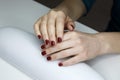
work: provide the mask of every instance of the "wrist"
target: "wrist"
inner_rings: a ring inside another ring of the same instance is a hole
[[[73,1],[75,0],[72,0],[68,1],[70,0],[66,0],[64,1],[59,5],[55,8],[53,10],[57,11],[61,11],[65,13],[66,16],[68,16],[74,21],[81,17],[82,16],[86,13],[86,9],[84,3],[83,4],[82,0],[77,0]],[[71,1],[71,2],[70,3],[70,1]]]
[[[67,8],[64,2],[62,3],[56,7],[51,10],[57,11],[61,11],[67,16],[69,16],[69,11],[68,6]]]
[[[108,54],[110,49],[110,45],[106,40],[105,35],[104,37],[104,33],[99,33],[95,34],[96,37],[100,46],[100,50],[99,55],[101,55]]]

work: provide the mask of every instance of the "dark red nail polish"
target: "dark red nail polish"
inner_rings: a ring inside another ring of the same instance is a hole
[[[55,42],[53,41],[51,41],[51,46],[54,46],[55,44]]]
[[[62,38],[58,37],[58,41],[57,39],[58,43],[62,42]]]
[[[38,39],[41,39],[41,37],[42,36],[38,35]]]
[[[51,59],[50,55],[48,58],[47,56],[47,60],[50,61]]]
[[[63,64],[61,63],[57,64],[60,66],[63,66]]]
[[[46,45],[48,45],[49,44],[49,40],[45,40]]]
[[[73,31],[75,27],[71,24],[72,28]]]
[[[45,45],[43,45],[42,44],[41,49],[45,49]]]
[[[46,51],[42,51],[44,52],[41,53],[43,56],[46,55]]]

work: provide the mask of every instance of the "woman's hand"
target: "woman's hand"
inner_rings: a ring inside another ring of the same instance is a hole
[[[68,58],[68,59],[64,61],[59,63],[59,66],[67,66],[75,64],[80,62],[83,61],[91,59],[99,55],[101,55],[101,53],[103,53],[105,48],[104,47],[101,42],[96,36],[96,34],[89,34],[75,31],[72,31],[65,33],[63,38],[63,42],[59,43],[52,47],[47,48],[43,50],[42,55],[47,57],[47,60],[55,60],[59,59]]]
[[[74,24],[72,20],[69,16],[65,15],[65,14],[64,12],[59,10],[60,11],[54,10],[49,11],[46,15],[43,16],[39,19],[37,21],[34,26],[34,28],[35,32],[39,39],[42,38],[43,38],[43,41],[44,39],[46,45],[48,45],[50,42],[51,46],[53,46],[58,42],[62,42],[63,35],[64,29],[73,30],[74,28]]]

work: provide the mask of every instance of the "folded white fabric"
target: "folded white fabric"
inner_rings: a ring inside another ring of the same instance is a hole
[[[98,75],[100,74],[98,73],[87,65],[88,64],[82,63],[80,63],[76,65],[68,67],[60,67],[57,65],[58,61],[49,62],[42,56],[41,55],[40,45],[42,44],[42,41],[38,40],[33,34],[26,32],[22,30],[10,27],[3,27],[5,28],[0,28],[0,57],[2,58],[15,67],[23,72],[29,76],[34,80],[104,80],[102,76]]]
[[[120,54],[111,54],[109,55],[104,55],[97,58],[89,61],[88,64],[89,65],[93,68],[103,76],[105,80],[120,80]]]

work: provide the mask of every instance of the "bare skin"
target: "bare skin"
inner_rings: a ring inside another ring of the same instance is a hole
[[[38,37],[43,39],[46,43],[46,44],[51,43],[51,45],[55,44],[60,41],[61,42],[63,37],[64,29],[73,30],[75,25],[74,22],[77,19],[84,14],[85,10],[85,7],[83,3],[82,4],[82,0],[64,0],[60,5],[55,8],[51,10],[46,14],[38,19],[34,26],[34,28],[35,32]],[[80,10],[77,10],[78,9]]]
[[[40,35],[45,42],[45,44],[43,44],[41,48],[43,49],[42,55],[43,55],[48,58],[46,59],[51,61],[61,59],[67,58],[68,59],[59,63],[59,66],[68,66],[79,63],[79,62],[89,60],[96,57],[96,56],[113,53],[120,53],[120,32],[105,32],[93,34],[84,33],[76,31],[73,31],[74,21],[76,20],[83,15],[86,11],[85,7],[82,1],[83,0],[64,0],[64,2],[60,4],[60,5],[53,9],[44,16],[43,16],[35,23],[35,27],[34,25],[36,35]],[[64,29],[66,28],[69,30],[71,30],[65,33],[64,34]],[[54,45],[52,44],[53,40],[55,44]],[[48,44],[46,40],[50,41],[49,42]]]
[[[53,47],[49,47],[42,50],[47,52],[46,53],[44,56],[47,56],[49,60],[52,60],[50,61],[61,59],[68,58],[68,59],[62,62],[59,63],[63,66],[68,66],[79,63],[80,62],[84,61],[89,60],[98,56],[106,54],[115,53],[120,53],[120,33],[118,32],[101,33],[93,34],[84,33],[76,31],[73,31],[65,33],[63,38],[63,42],[57,44]]]

